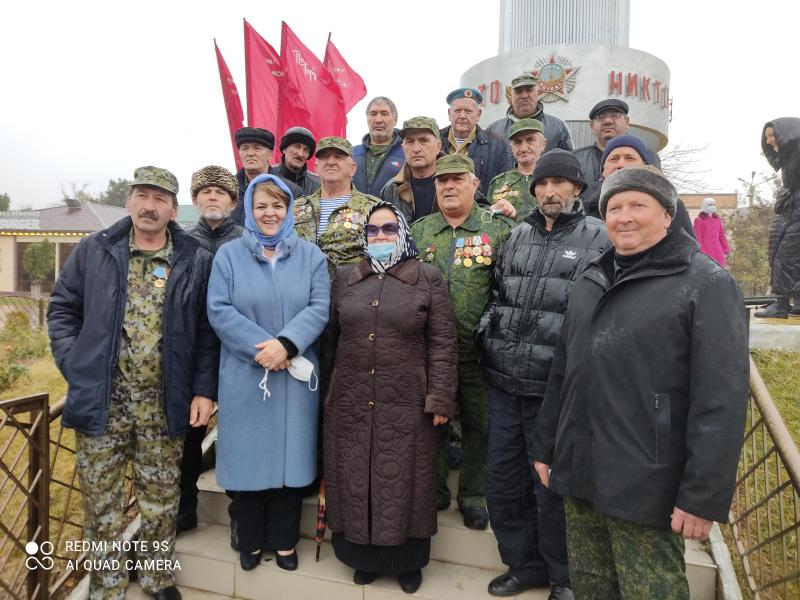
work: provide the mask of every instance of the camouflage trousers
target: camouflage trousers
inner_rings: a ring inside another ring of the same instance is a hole
[[[688,582],[685,575],[684,544],[682,537],[673,533],[670,529],[656,529],[601,515],[588,503],[568,496],[565,501],[569,569],[573,592],[577,600],[689,600]]]
[[[98,568],[93,568],[90,575],[90,600],[124,599],[128,582],[128,567],[137,567],[139,583],[144,591],[151,594],[173,584],[175,531],[179,497],[180,462],[184,437],[169,439],[161,392],[157,390],[135,391],[115,386],[112,393],[107,424],[102,435],[93,438],[76,432],[76,455],[85,515],[84,539],[98,543],[88,557]],[[126,549],[121,547],[125,496],[125,475],[129,459],[132,463],[133,487],[141,517],[141,530],[137,542],[136,563],[130,565]]]
[[[478,506],[485,507],[485,485],[488,429],[487,388],[482,367],[477,363],[461,361],[458,365],[458,380],[457,399],[461,429],[461,468],[459,478],[457,499],[459,508]],[[449,472],[448,449],[450,437],[449,427],[443,427],[440,442],[440,450],[437,468],[437,504],[442,505],[450,500],[450,492],[446,482]]]

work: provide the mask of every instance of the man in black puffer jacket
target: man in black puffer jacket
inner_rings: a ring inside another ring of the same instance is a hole
[[[604,225],[599,219],[585,216],[579,196],[585,186],[577,158],[564,150],[555,149],[540,157],[533,174],[531,187],[539,206],[515,228],[501,246],[490,283],[490,297],[476,331],[481,346],[486,375],[491,387],[488,394],[489,415],[486,490],[487,505],[502,559],[510,570],[490,583],[489,592],[495,595],[508,595],[530,587],[551,584],[553,600],[570,598],[563,505],[561,499],[541,485],[532,471],[532,457],[528,452],[534,423],[542,403],[554,348],[566,308],[569,287],[591,261],[600,255],[609,245]]]

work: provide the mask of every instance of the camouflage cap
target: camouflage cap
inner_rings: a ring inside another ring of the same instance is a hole
[[[160,188],[177,195],[179,188],[178,180],[171,172],[165,169],[152,166],[146,166],[135,169],[134,173],[134,180],[128,185],[131,187],[139,185],[146,185]]]
[[[422,116],[417,116],[407,120],[403,123],[403,127],[398,134],[400,138],[404,138],[408,131],[414,129],[430,131],[434,136],[438,138],[440,134],[439,128],[434,118]]]
[[[466,172],[474,174],[474,163],[470,157],[459,154],[452,154],[441,157],[437,160],[434,178],[438,177],[445,174],[458,173],[464,173]]]
[[[333,149],[338,150],[352,157],[352,146],[350,142],[344,138],[332,136],[322,138],[318,141],[315,156],[317,157],[326,150]]]
[[[538,81],[538,77],[531,72],[525,72],[513,79],[511,85],[512,88],[515,89],[519,87],[529,86],[533,86],[537,85]]]
[[[517,121],[511,126],[509,134],[509,139],[513,138],[518,133],[528,131],[536,131],[544,133],[543,124],[538,120],[531,118],[524,118]]]
[[[205,188],[213,186],[222,189],[228,193],[234,202],[238,200],[238,183],[236,177],[224,167],[213,165],[209,165],[193,173],[191,180],[191,195],[193,199],[197,196],[198,192]]]

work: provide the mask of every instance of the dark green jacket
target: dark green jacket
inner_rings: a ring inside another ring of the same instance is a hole
[[[433,264],[443,272],[453,304],[457,330],[459,361],[478,361],[479,353],[473,337],[473,331],[479,320],[489,296],[489,279],[499,246],[514,225],[513,221],[501,215],[492,213],[474,203],[472,209],[466,221],[457,227],[451,227],[439,211],[417,221],[412,227],[412,235],[418,246],[421,261]],[[480,247],[480,256],[474,253]]]
[[[320,210],[321,188],[309,195],[299,198],[294,205],[295,229],[299,237],[318,245],[327,258],[330,273],[339,265],[358,262],[364,256],[362,243],[367,212],[379,199],[362,193],[351,185],[351,196],[347,203],[333,212],[330,216],[326,230],[319,238],[317,234],[320,220]]]
[[[502,173],[494,178],[490,184],[488,196],[489,201],[492,205],[504,199],[510,202],[517,209],[516,223],[521,223],[538,205],[536,198],[530,193],[530,186],[532,182],[532,176],[523,175],[515,169]]]

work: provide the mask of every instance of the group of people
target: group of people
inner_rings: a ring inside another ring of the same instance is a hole
[[[281,163],[270,165],[276,137],[268,130],[246,127],[235,133],[243,168],[237,173],[207,165],[191,176],[191,195],[200,219],[188,232],[176,225],[178,181],[169,171],[152,166],[136,169],[126,206],[130,216],[81,241],[64,265],[50,299],[47,318],[54,359],[70,385],[62,424],[74,428],[88,539],[115,540],[122,534],[123,477],[130,458],[145,539],[166,541],[147,558],[171,558],[176,533],[197,527],[197,487],[206,425],[217,401],[216,477],[230,497],[231,542],[245,571],[256,568],[271,551],[279,568],[296,570],[302,500],[323,479],[333,550],[361,585],[392,575],[408,594],[418,590],[437,527],[437,511],[450,508],[448,445],[452,420],[459,419],[462,450],[456,505],[469,529],[492,527],[507,571],[487,584],[490,595],[510,596],[532,587],[550,587],[550,598],[688,598],[682,540],[706,538],[712,522],[726,519],[743,433],[748,390],[747,326],[741,296],[730,272],[700,252],[686,208],[642,141],[628,133],[628,106],[617,98],[598,102],[590,115],[596,143],[574,153],[564,122],[543,112],[535,77],[526,72],[512,82],[509,113],[485,130],[479,126],[482,98],[476,89],[461,88],[448,95],[450,126],[441,130],[430,116],[411,117],[397,130],[397,108],[387,97],[374,98],[367,107],[368,133],[359,146],[293,126],[280,139]],[[124,598],[128,577],[124,570],[91,572],[91,598]],[[180,599],[171,571],[144,570],[137,575],[143,590],[159,600]],[[99,560],[116,558],[112,545],[93,550]],[[314,155],[317,174],[306,166]]]

